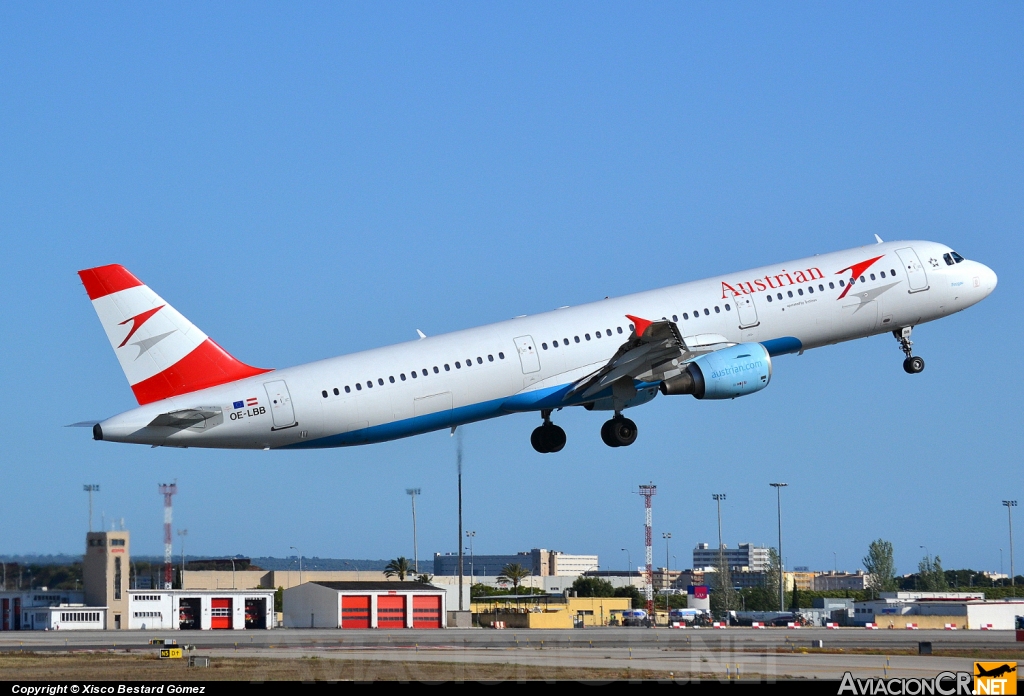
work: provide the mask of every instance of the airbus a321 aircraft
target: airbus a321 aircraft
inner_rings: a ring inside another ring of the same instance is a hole
[[[910,374],[922,372],[925,361],[912,354],[912,327],[961,311],[988,296],[997,284],[996,274],[983,264],[966,259],[943,244],[924,241],[882,243],[876,244],[572,307],[432,337],[284,369],[261,369],[239,362],[120,264],[81,270],[80,277],[140,406],[101,422],[81,423],[93,427],[94,439],[157,446],[257,449],[322,448],[381,442],[519,412],[538,412],[543,423],[532,432],[531,443],[539,453],[559,452],[566,443],[565,431],[550,421],[553,413],[570,405],[613,414],[601,427],[601,439],[610,447],[628,446],[637,439],[637,427],[622,411],[663,396],[690,395],[699,400],[729,399],[761,391],[771,382],[774,357],[891,331],[906,357],[903,368]]]

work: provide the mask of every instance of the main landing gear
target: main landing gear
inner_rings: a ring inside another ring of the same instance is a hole
[[[909,374],[916,374],[922,372],[925,366],[924,360],[920,357],[912,356],[912,342],[910,339],[913,327],[903,327],[892,332],[894,336],[899,342],[901,350],[905,353],[906,357],[903,363],[904,370]]]
[[[631,420],[622,416],[621,413],[604,423],[601,429],[601,437],[604,443],[610,447],[619,447],[628,446],[634,443],[638,434],[637,425]]]
[[[542,410],[541,414],[544,421],[542,425],[536,428],[531,435],[531,443],[534,449],[540,453],[553,453],[561,451],[566,443],[566,435],[564,430],[550,421],[551,410]]]

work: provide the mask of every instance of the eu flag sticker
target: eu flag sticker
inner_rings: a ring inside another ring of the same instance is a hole
[[[233,408],[236,409],[240,409],[244,407],[244,402],[242,401],[237,401],[233,402]]]

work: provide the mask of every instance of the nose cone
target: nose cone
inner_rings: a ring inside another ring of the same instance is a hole
[[[995,288],[998,282],[997,276],[993,270],[986,266],[981,265],[980,286],[986,296],[990,294]]]

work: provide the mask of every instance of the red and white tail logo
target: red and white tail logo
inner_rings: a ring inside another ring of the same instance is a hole
[[[252,367],[238,361],[123,267],[115,264],[80,271],[79,274],[114,351],[140,405],[260,374],[270,370]]]

